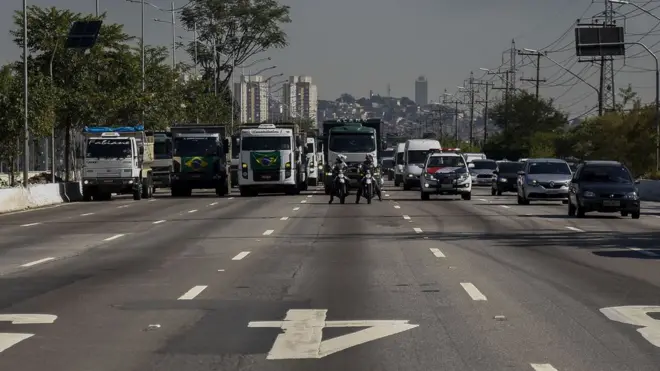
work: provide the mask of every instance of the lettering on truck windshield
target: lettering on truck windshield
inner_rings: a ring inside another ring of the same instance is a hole
[[[175,139],[175,145],[174,156],[209,156],[216,155],[218,151],[216,138],[183,137]]]
[[[241,149],[244,151],[272,151],[291,150],[291,138],[282,136],[283,137],[243,137],[241,141]]]
[[[372,152],[376,150],[375,138],[374,135],[358,134],[331,134],[329,142],[329,150],[334,152],[361,153]]]
[[[88,141],[87,146],[87,158],[125,158],[130,157],[132,153],[130,140],[126,139],[114,139],[110,140],[106,139],[93,139]]]

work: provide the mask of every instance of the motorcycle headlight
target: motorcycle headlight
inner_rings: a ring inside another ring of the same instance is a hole
[[[372,180],[371,182],[371,179],[367,178],[369,179],[366,179],[366,184],[371,184]]]
[[[637,200],[638,198],[638,194],[635,192],[630,192],[625,195],[624,198],[630,200]]]
[[[323,168],[322,164],[321,166],[320,164],[318,167],[319,170],[322,170]]]
[[[370,179],[372,177],[371,174],[367,174],[366,177],[368,179]]]
[[[345,183],[345,179],[342,177],[339,179],[340,183]]]
[[[595,193],[591,191],[585,191],[583,194],[584,197],[595,197]]]
[[[502,183],[507,182],[507,179],[505,178],[499,178],[499,182],[504,182]]]

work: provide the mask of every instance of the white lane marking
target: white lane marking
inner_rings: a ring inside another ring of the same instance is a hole
[[[50,261],[55,260],[55,258],[53,257],[49,257],[47,258],[46,258],[34,261],[21,265],[21,267],[31,267],[40,264]]]
[[[274,231],[275,230],[265,230],[267,231],[263,232],[263,235],[268,236],[266,235],[271,235]]]
[[[660,218],[660,216],[658,215],[651,215],[651,216],[656,218]]]
[[[81,216],[87,216],[95,214],[93,213],[85,213],[83,214],[79,215]]]
[[[533,214],[529,213],[524,214],[527,216],[533,216]]]
[[[302,200],[301,203],[305,203],[308,201],[306,200]]]
[[[279,328],[283,331],[277,336],[266,358],[270,360],[297,359],[319,359],[355,346],[403,332],[420,326],[409,324],[407,320],[359,320],[337,321],[326,321],[327,309],[290,309],[283,321],[252,321],[248,323],[248,328]],[[367,327],[361,330],[329,339],[323,339],[323,329],[331,327],[337,328],[346,327]]]
[[[148,200],[150,202],[158,201],[156,200],[158,199],[153,198]]]
[[[390,195],[389,194],[385,194],[385,197],[390,197]]]
[[[509,209],[511,207],[504,205],[499,205],[503,208]]]
[[[636,330],[646,340],[656,347],[660,347],[660,320],[650,316],[650,313],[656,313],[660,312],[660,306],[654,306],[637,305],[633,306],[624,306],[603,308],[599,310],[610,320],[638,327]]]
[[[436,257],[441,258],[445,258],[446,256],[437,248],[430,248],[430,250],[433,254]]]
[[[471,283],[461,283],[461,285],[471,298],[476,301],[486,301],[487,299],[476,287],[476,286]]]
[[[309,198],[310,198],[313,196],[311,195],[306,196]]]
[[[208,286],[195,286],[180,297],[176,300],[191,300],[198,296],[201,292],[205,290]]]
[[[214,202],[210,204],[208,205],[210,206],[214,206],[218,204],[218,202]]]
[[[408,220],[412,219],[409,217],[411,216],[406,215],[403,215],[403,219]]]
[[[221,272],[225,272],[225,269],[219,269],[216,271]]]
[[[555,368],[550,364],[531,364],[531,367],[536,371],[559,371]]]
[[[659,255],[654,252],[645,250],[640,248],[632,247],[627,247],[627,249],[631,250],[650,257],[660,257],[660,255]]]
[[[416,228],[418,227],[414,228],[413,228],[416,233],[421,233],[423,232],[421,228]]]
[[[0,353],[8,349],[24,340],[25,340],[35,335],[34,334],[20,333],[0,333]]]
[[[33,226],[41,224],[42,223],[37,222],[36,223],[32,223],[26,224],[21,225],[21,227],[26,227]]]
[[[160,224],[166,222],[166,220],[161,220],[153,222],[153,224]]]
[[[121,206],[116,207],[118,208],[126,208],[130,206],[131,205],[125,205]]]
[[[394,205],[395,210],[396,209],[400,209],[400,206],[398,205]]]
[[[583,232],[585,231],[578,228],[568,226],[564,228],[577,232]]]
[[[233,197],[229,197],[228,200],[232,200],[235,198]]]
[[[236,255],[232,260],[238,261],[243,259],[251,253],[247,251],[245,251]]]
[[[122,237],[126,234],[119,234],[115,235],[111,237],[105,239],[102,241],[111,241]]]
[[[285,221],[289,219],[289,217],[285,217],[287,216],[283,217],[279,220],[284,221]]]
[[[188,211],[188,213],[194,213],[198,211],[198,210],[195,209],[193,210]]]
[[[487,199],[479,199],[479,201],[485,202],[489,202],[488,201]]]
[[[297,211],[301,208],[300,207],[297,207],[293,208],[293,211]]]

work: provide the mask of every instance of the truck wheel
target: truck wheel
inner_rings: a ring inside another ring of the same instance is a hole
[[[471,200],[471,192],[469,193],[462,193],[461,196],[463,200]]]
[[[243,197],[249,197],[251,196],[251,192],[250,191],[247,187],[239,187],[240,196]]]
[[[83,189],[83,200],[84,202],[88,202],[92,201],[92,192],[88,189]]]
[[[406,191],[410,190],[412,187],[409,183],[404,181],[403,184],[403,190]]]

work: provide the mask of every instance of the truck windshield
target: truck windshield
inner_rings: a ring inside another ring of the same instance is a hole
[[[374,135],[370,134],[331,134],[329,142],[329,150],[335,152],[358,153],[372,152],[376,150],[376,144]]]
[[[90,139],[87,144],[87,152],[86,156],[89,158],[130,158],[132,153],[131,148],[131,141],[127,139]]]
[[[216,138],[210,137],[181,137],[175,139],[174,146],[174,155],[179,156],[210,156],[218,154],[218,143]]]
[[[172,143],[170,139],[164,140],[158,140],[154,142],[154,154],[156,159],[168,159],[172,157]]]
[[[314,153],[314,144],[312,143],[307,143],[307,152],[310,153]]]
[[[266,151],[287,150],[291,150],[291,138],[282,136],[283,137],[243,137],[241,141],[241,149],[244,151]]]

